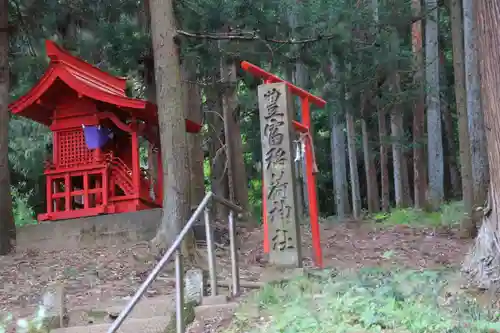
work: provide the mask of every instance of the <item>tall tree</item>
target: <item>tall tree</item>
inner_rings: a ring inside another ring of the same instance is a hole
[[[224,126],[222,104],[222,97],[217,85],[214,83],[204,88],[204,94],[206,97],[205,108],[206,120],[208,127],[208,134],[209,136],[208,145],[210,164],[211,191],[219,196],[229,198],[228,175],[226,165],[228,161],[224,147]],[[225,221],[228,216],[228,211],[226,207],[217,203],[212,208],[215,218],[220,221]]]
[[[378,193],[378,185],[376,168],[370,140],[370,132],[367,119],[371,116],[368,114],[372,111],[369,107],[368,102],[368,93],[363,93],[362,98],[361,105],[363,117],[361,120],[362,134],[363,157],[365,170],[365,175],[367,194],[368,212],[372,214],[380,210],[380,199]]]
[[[12,212],[12,203],[10,191],[10,178],[8,162],[8,141],[9,119],[8,103],[9,97],[9,70],[8,53],[9,49],[8,24],[8,0],[0,0],[0,217],[0,255],[5,255],[12,251],[15,247],[16,234],[15,225]]]
[[[391,34],[390,41],[391,53],[391,82],[389,86],[391,96],[395,101],[390,115],[391,123],[391,131],[393,166],[393,170],[396,206],[404,208],[405,204],[403,181],[403,152],[402,141],[404,136],[403,119],[402,109],[400,103],[400,81],[398,61],[399,57],[399,37],[397,31],[394,29]]]
[[[440,44],[440,59],[439,63],[440,77],[440,85],[441,89],[440,103],[444,136],[444,149],[447,153],[444,159],[445,167],[449,176],[448,180],[450,184],[449,187],[450,197],[455,198],[461,193],[461,181],[456,152],[457,152],[455,137],[454,133],[455,131],[453,123],[453,116],[451,110],[449,101],[451,96],[448,93],[448,89],[449,84],[446,73],[445,63],[444,46]]]
[[[477,40],[474,14],[477,0],[463,0],[463,19],[464,41],[465,65],[465,77],[467,97],[467,110],[469,125],[471,152],[471,157],[473,184],[474,205],[482,205],[486,199],[489,179],[488,162],[488,155],[486,141],[486,135],[484,125],[483,112],[481,108],[481,95],[477,53]]]
[[[307,192],[307,179],[305,171],[305,161],[303,147],[304,147],[302,142],[297,142],[296,152],[299,156],[295,160],[294,176],[296,183],[295,189],[296,195],[298,215],[303,219],[307,214],[308,209]],[[300,45],[293,45],[291,48],[291,54],[297,60],[287,65],[287,80],[302,88],[306,88],[308,77],[307,68],[300,58]],[[288,7],[287,14],[287,19],[290,29],[290,34],[295,35],[298,24],[298,17],[300,9],[297,2],[291,2]],[[301,115],[301,106],[298,98],[294,98],[294,112],[296,117]]]
[[[192,134],[187,137],[188,147],[188,154],[190,177],[190,194],[189,201],[192,212],[201,201],[205,195],[203,161],[204,163],[204,153],[202,147],[202,134]],[[181,67],[181,77],[183,82],[184,105],[184,109],[186,113],[186,118],[198,123],[203,123],[203,116],[201,104],[201,94],[200,87],[196,82],[197,77],[195,72],[196,66],[193,64],[184,62]]]
[[[354,219],[359,219],[361,216],[361,199],[359,178],[357,156],[356,141],[356,137],[352,104],[351,92],[345,83],[345,94],[341,94],[345,96],[344,104],[345,106],[346,129],[347,135],[347,142],[351,188],[352,206],[352,214]],[[347,75],[343,79],[350,79],[351,75],[352,66],[349,62],[346,67]]]
[[[387,138],[388,134],[387,123],[387,113],[384,107],[380,107],[379,98],[378,83],[376,83],[374,89],[374,102],[377,112],[378,122],[378,126],[380,163],[381,183],[380,204],[382,211],[387,212],[389,211],[390,201],[390,187],[388,163],[388,153]],[[379,0],[371,0],[371,7],[373,18],[373,24],[376,30],[379,25]],[[374,65],[377,65],[376,60]]]
[[[425,49],[425,54],[427,93],[427,119],[428,141],[428,157],[429,199],[434,208],[438,208],[444,198],[444,159],[442,137],[439,79],[439,57],[438,34],[438,8],[436,0],[426,0],[425,2],[428,13],[425,25],[425,38],[426,42]]]
[[[484,210],[485,214],[479,232],[472,250],[464,262],[463,271],[472,283],[482,288],[498,290],[500,286],[500,247],[499,243],[500,233],[500,170],[496,170],[500,167],[500,137],[497,130],[500,126],[500,106],[498,102],[500,98],[500,73],[497,68],[500,61],[500,31],[496,28],[500,27],[500,2],[488,0],[476,0],[477,8],[476,18],[478,43],[478,51],[481,82],[481,100],[484,113],[484,118],[487,129],[487,140],[490,171],[489,206]]]
[[[412,46],[414,74],[413,79],[416,90],[416,99],[414,103],[413,118],[413,157],[414,201],[416,208],[423,208],[426,198],[425,159],[425,154],[423,142],[424,140],[425,116],[425,98],[423,81],[424,79],[424,60],[422,40],[422,20],[417,20],[412,25]],[[415,16],[421,15],[421,0],[412,0],[412,9]]]
[[[344,130],[346,126],[343,115],[342,91],[342,84],[340,78],[340,72],[336,59],[332,58],[326,67],[324,73],[330,82],[325,87],[325,96],[327,100],[327,107],[331,108],[330,117],[330,126],[331,136],[330,140],[332,165],[332,170],[336,211],[337,216],[339,220],[343,220],[350,211],[348,193],[347,172],[346,167],[347,163],[345,135]]]
[[[222,96],[222,101],[225,135],[226,152],[229,157],[228,162],[228,173],[230,200],[235,202],[245,209],[249,208],[248,189],[248,181],[245,167],[243,146],[241,133],[239,107],[237,96],[237,86],[236,63],[234,59],[222,58],[220,68],[222,81],[224,85]]]
[[[164,191],[162,220],[156,236],[153,240],[153,244],[160,248],[165,248],[171,245],[190,216],[189,196],[190,190],[189,186],[190,176],[188,167],[188,150],[185,129],[185,118],[179,56],[179,47],[176,43],[176,20],[174,14],[174,0],[150,0],[152,39],[153,43],[156,89],[156,93],[160,131],[161,149],[164,177],[163,187]],[[184,250],[191,249],[193,244],[185,243]]]
[[[467,112],[465,78],[464,55],[463,20],[461,0],[452,0],[450,8],[451,16],[452,40],[454,73],[455,83],[454,81],[456,105],[458,116],[460,158],[462,186],[462,194],[466,215],[461,222],[461,232],[463,236],[475,236],[476,228],[473,218],[473,186],[472,177],[471,154]]]
[[[373,87],[368,85],[368,89],[364,89],[360,94],[361,121],[362,141],[363,157],[365,169],[366,192],[367,196],[368,212],[372,214],[379,211],[380,207],[380,200],[378,192],[378,186],[377,173],[375,164],[375,160],[370,141],[370,136],[372,133],[369,126],[372,116],[371,101],[373,93],[372,91]],[[370,24],[362,24],[357,27],[356,36],[367,43],[373,42],[373,38],[369,33]],[[358,9],[361,4],[365,8],[369,8],[373,11],[373,7],[377,5],[371,0],[369,1],[363,1],[363,3],[358,2]],[[358,53],[359,62],[362,63],[365,55],[362,51]],[[369,14],[373,14],[373,12],[369,12]]]

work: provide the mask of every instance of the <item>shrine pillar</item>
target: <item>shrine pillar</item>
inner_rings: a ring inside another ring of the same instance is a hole
[[[263,192],[266,204],[264,213],[267,217],[269,231],[268,236],[270,244],[269,259],[271,263],[276,265],[302,267],[302,256],[300,236],[300,226],[297,208],[295,185],[293,176],[295,167],[292,155],[292,143],[293,131],[292,122],[293,112],[291,96],[286,83],[271,83],[258,86],[258,94],[262,148],[262,154]]]
[[[138,132],[138,128],[137,123],[135,119],[133,119],[131,128],[132,130],[131,134],[132,152],[132,174],[134,187],[136,192],[139,197],[140,195],[140,180],[141,176],[140,171],[140,160],[139,147]]]

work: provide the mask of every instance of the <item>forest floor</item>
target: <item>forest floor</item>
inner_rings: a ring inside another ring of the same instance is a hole
[[[429,214],[411,210],[399,210],[387,215],[376,216],[369,222],[361,224],[355,222],[329,225],[325,224],[322,236],[326,270],[317,270],[277,284],[268,284],[262,289],[247,296],[232,318],[221,323],[222,330],[211,330],[210,332],[282,333],[287,332],[315,333],[319,332],[350,333],[367,333],[371,332],[394,333],[487,333],[500,332],[500,304],[498,296],[464,288],[466,284],[459,274],[460,264],[472,244],[472,240],[463,240],[458,237],[455,227],[461,213],[454,207],[443,207],[442,212]]]
[[[0,279],[3,291],[0,295],[0,313],[8,312],[21,316],[32,314],[45,288],[56,280],[65,283],[69,308],[82,306],[130,297],[155,264],[154,258],[143,255],[148,252],[147,244],[140,244],[126,244],[121,248],[114,247],[52,252],[28,251],[0,258]],[[361,223],[357,222],[331,223],[325,221],[322,225],[322,242],[325,267],[334,267],[338,269],[368,267],[405,267],[417,269],[429,268],[458,267],[470,245],[470,241],[460,240],[450,228],[438,228],[434,226],[414,227],[407,225],[390,225],[390,223]],[[261,249],[262,231],[258,229],[243,234],[241,253],[242,278],[248,280],[258,280],[264,270],[263,257]],[[148,291],[148,296],[171,293],[173,289],[172,273],[166,270]],[[311,238],[307,228],[303,228],[304,266],[313,266],[311,255]],[[221,250],[219,254],[219,268],[221,276],[227,275],[230,270],[227,251]]]
[[[278,328],[290,322],[289,316],[296,316],[292,302],[296,307],[298,299],[304,301],[313,294],[300,292],[296,299],[287,297],[303,287],[314,291],[314,306],[346,306],[346,313],[337,315],[348,316],[351,326],[375,327],[380,316],[386,316],[374,311],[383,305],[377,301],[390,303],[383,306],[401,306],[391,302],[398,297],[399,287],[394,287],[406,279],[415,280],[414,290],[427,293],[439,287],[428,288],[435,281],[443,282],[445,272],[456,272],[471,244],[470,240],[459,239],[451,224],[437,223],[435,215],[415,216],[411,210],[373,217],[369,222],[343,222],[323,221],[321,234],[325,267],[335,271],[325,271],[328,277],[324,280],[296,281],[287,285],[268,287],[249,298],[265,313],[262,324],[254,327],[255,332],[271,332],[268,325]],[[0,295],[0,313],[12,313],[15,317],[31,315],[45,288],[56,280],[65,284],[69,308],[88,306],[130,297],[154,266],[156,260],[148,252],[147,244],[141,243],[114,247],[52,252],[28,251],[0,258],[0,283],[3,289]],[[242,280],[258,281],[265,269],[264,256],[261,249],[262,230],[257,229],[250,232],[241,232],[242,246],[240,250]],[[172,271],[167,269],[149,289],[147,296],[172,293],[174,285]],[[304,267],[313,267],[310,231],[308,227],[303,227]],[[230,271],[229,255],[225,249],[218,249],[218,267],[220,276],[228,276]],[[249,324],[240,313],[233,322],[215,323],[214,327],[242,327]],[[306,332],[318,331],[314,323],[306,320],[305,327],[295,327],[295,331]],[[279,304],[292,312],[281,311],[282,315],[270,316]],[[367,299],[368,294],[373,296],[374,300],[359,304],[354,300]],[[380,285],[386,294],[380,295],[372,292]],[[354,277],[345,278],[344,270],[349,270]],[[390,318],[391,322],[404,319],[401,313],[399,318]],[[339,304],[329,304],[331,298],[338,300]],[[356,317],[356,311],[362,311],[362,319]],[[373,269],[394,272],[388,275]],[[401,332],[421,332],[417,328]],[[324,304],[317,303],[317,299],[328,301]],[[333,293],[331,297],[315,296]],[[339,297],[341,291],[348,293]],[[391,217],[398,214],[396,221]],[[408,298],[416,302],[417,298]],[[413,225],[416,218],[418,225]],[[445,332],[439,329],[434,332]]]

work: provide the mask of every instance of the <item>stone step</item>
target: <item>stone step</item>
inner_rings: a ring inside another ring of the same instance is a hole
[[[134,318],[126,319],[124,323],[117,332],[120,333],[163,333],[170,321],[171,317],[170,315],[168,316],[161,316],[146,318]],[[106,333],[109,328],[110,328],[111,324],[94,324],[96,325],[80,326],[76,326],[51,330],[50,333]]]
[[[201,305],[195,308],[195,320],[189,328],[190,333],[198,333],[213,332],[212,328],[217,326],[221,323],[230,320],[235,312],[238,308],[239,304],[235,302],[229,302],[229,303],[214,305]]]
[[[146,318],[160,316],[165,316],[175,310],[175,295],[165,295],[167,296],[162,296],[144,299],[139,302],[132,311],[129,316],[129,318]],[[121,311],[125,308],[125,305],[115,305],[104,308],[112,316],[117,317]]]
[[[195,308],[195,313],[196,319],[201,320],[211,318],[216,316],[222,313],[228,313],[232,314],[238,308],[239,304],[235,302],[229,302],[229,303],[213,305],[200,305]]]
[[[109,323],[113,321],[125,307],[128,302],[124,300],[106,304],[101,304],[90,309],[88,308],[74,309],[70,310],[68,327],[75,326],[83,326],[97,324]],[[150,298],[144,298],[137,304],[127,318],[134,318],[138,319],[142,318],[161,317],[170,315],[175,308],[175,296],[166,295]]]
[[[222,304],[226,304],[228,300],[228,296],[226,295],[220,294],[222,295],[212,296],[206,296],[202,298],[202,300],[201,305],[214,306],[220,305]]]

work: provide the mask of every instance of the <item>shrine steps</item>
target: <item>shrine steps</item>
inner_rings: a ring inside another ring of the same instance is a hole
[[[171,316],[163,316],[159,317],[141,318],[142,319],[132,318],[126,321],[123,326],[119,329],[118,333],[161,333],[165,332],[165,329],[169,324]],[[96,324],[98,325],[78,326],[64,328],[60,328],[50,331],[52,333],[106,333],[112,324]]]
[[[118,331],[122,333],[171,333],[175,332],[175,295],[166,295],[150,298],[144,298],[138,303],[124,323]],[[71,309],[68,313],[68,318],[67,327],[59,328],[54,328],[49,332],[54,333],[106,333],[113,321],[126,304],[125,299],[114,303],[105,304],[90,308]],[[234,302],[228,302],[226,296],[217,296],[203,298],[202,304],[194,308],[194,319],[192,316],[190,321],[194,320],[193,325],[200,327],[204,326],[205,322],[223,313],[231,315],[238,308],[238,303]],[[58,317],[56,316],[51,321],[58,323]]]

